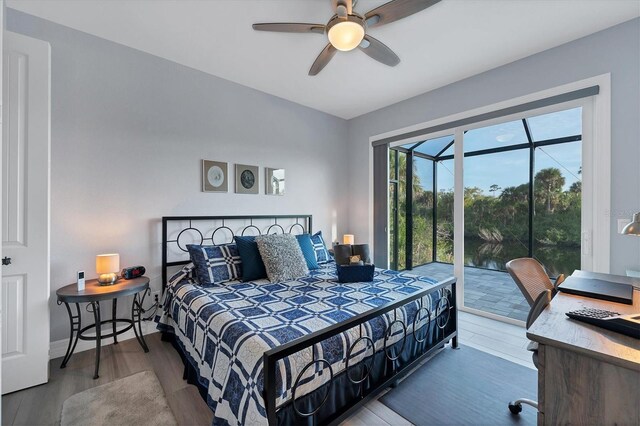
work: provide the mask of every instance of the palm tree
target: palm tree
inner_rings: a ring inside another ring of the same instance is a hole
[[[511,187],[504,188],[500,196],[501,201],[508,203],[514,204],[521,203],[528,203],[528,184],[522,184],[515,187],[511,186]]]
[[[573,183],[572,183],[570,187],[569,188],[569,192],[574,193],[581,193],[582,188],[581,187],[581,181],[577,181]]]
[[[552,205],[552,201],[562,190],[565,183],[565,179],[559,169],[555,168],[546,168],[541,170],[535,175],[534,182],[535,188],[543,193],[546,201],[547,212],[551,213],[553,212]]]

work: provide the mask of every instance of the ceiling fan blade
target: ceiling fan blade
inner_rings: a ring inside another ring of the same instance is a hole
[[[252,25],[253,29],[259,31],[289,32],[290,33],[309,33],[307,32],[315,33],[324,34],[325,30],[325,25],[321,24],[297,23],[257,23]]]
[[[309,76],[314,76],[318,74],[327,64],[333,57],[337,51],[337,50],[330,42],[321,52],[316,59],[311,67],[309,71]]]
[[[368,27],[373,27],[387,24],[414,14],[427,8],[437,3],[442,0],[393,0],[366,13],[365,18]]]
[[[364,40],[358,48],[372,58],[384,64],[392,67],[396,65],[400,62],[400,58],[387,46],[378,40],[368,35],[364,35]]]
[[[351,0],[331,0],[332,6],[332,10],[337,14],[341,16],[339,12],[338,11],[338,6],[342,5],[346,10],[346,14],[352,14],[355,1]]]

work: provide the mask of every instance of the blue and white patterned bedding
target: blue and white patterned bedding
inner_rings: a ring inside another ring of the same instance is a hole
[[[267,424],[263,395],[263,354],[268,350],[372,309],[403,298],[412,293],[434,285],[436,280],[377,268],[373,282],[341,284],[337,282],[335,263],[331,262],[299,279],[278,283],[261,280],[254,282],[233,282],[206,288],[197,285],[189,277],[167,287],[161,313],[157,319],[160,329],[174,332],[181,347],[199,372],[201,384],[208,388],[208,404],[214,412],[214,424]],[[278,362],[276,375],[277,391],[276,405],[280,406],[291,398],[291,390],[298,374],[313,359],[310,347]],[[357,327],[314,346],[317,358],[323,358],[331,363],[334,375],[345,370],[344,358],[349,347],[361,335]],[[386,327],[394,319],[392,314],[373,319],[364,325],[363,332],[376,342],[376,351],[383,350]],[[318,369],[313,376],[301,381],[295,396],[307,394],[329,380],[329,374]],[[396,316],[407,324],[409,334],[417,309],[417,301],[396,310]],[[436,293],[422,299],[432,313],[442,294]],[[371,350],[363,347],[350,361],[354,363],[371,354]],[[389,339],[390,344],[400,340],[403,335],[399,332]]]

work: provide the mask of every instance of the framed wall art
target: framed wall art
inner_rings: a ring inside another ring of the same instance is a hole
[[[228,163],[208,160],[202,160],[202,192],[228,192]]]
[[[251,166],[249,165],[235,164],[235,192],[242,194],[259,194],[259,177],[258,173],[259,169],[258,166]]]
[[[267,195],[284,195],[285,191],[285,169],[269,168],[265,168],[265,190]]]

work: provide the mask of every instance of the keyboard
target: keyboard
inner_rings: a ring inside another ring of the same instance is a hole
[[[569,318],[587,323],[629,336],[640,339],[640,314],[621,315],[617,312],[592,308],[584,308],[579,310],[568,312],[566,314]]]

